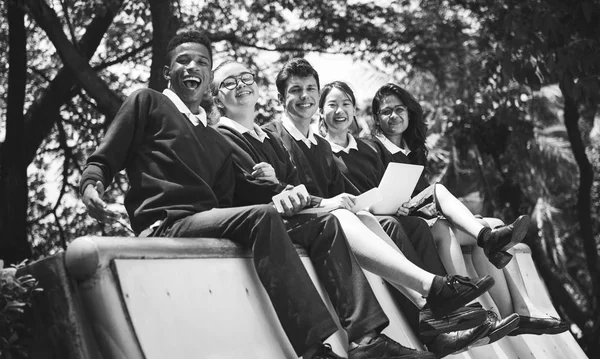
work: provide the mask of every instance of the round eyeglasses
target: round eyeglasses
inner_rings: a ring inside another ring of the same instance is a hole
[[[407,107],[403,106],[397,106],[393,108],[385,108],[379,111],[379,115],[383,117],[389,117],[393,114],[391,113],[396,113],[397,116],[400,116],[407,111]]]
[[[235,89],[238,85],[240,81],[245,84],[248,85],[252,85],[255,81],[255,75],[252,73],[246,72],[248,73],[243,73],[238,76],[234,77],[228,77],[223,80],[220,85],[219,88],[223,87],[230,90]]]

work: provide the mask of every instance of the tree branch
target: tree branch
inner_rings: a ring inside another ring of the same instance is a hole
[[[132,50],[128,52],[109,61],[106,61],[100,64],[93,67],[94,70],[99,71],[109,67],[113,65],[121,63],[124,61],[129,59],[146,50],[152,46],[152,39],[151,41],[146,42],[139,47]]]
[[[99,105],[101,111],[108,117],[112,118],[116,114],[122,103],[122,99],[110,90],[108,86],[97,74],[90,66],[86,57],[80,54],[76,47],[70,42],[65,34],[62,30],[61,24],[55,12],[49,7],[45,1],[33,0],[24,0],[26,10],[36,21],[45,32],[54,45],[61,58],[67,67],[69,67],[81,86],[94,98]]]
[[[43,93],[34,102],[30,107],[25,117],[25,131],[28,135],[26,139],[25,163],[30,164],[34,157],[36,152],[43,140],[50,132],[55,123],[61,119],[59,112],[61,106],[72,97],[72,90],[77,84],[75,77],[68,67],[62,67]],[[92,57],[122,4],[122,0],[115,0],[105,3],[102,11],[99,10],[96,15],[87,27],[85,33],[79,42],[77,47],[80,49],[82,55],[88,60]]]

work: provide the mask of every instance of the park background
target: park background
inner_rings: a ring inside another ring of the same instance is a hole
[[[257,73],[262,95],[257,111],[257,121],[264,123],[282,114],[273,81],[277,71],[288,58],[302,56],[315,64],[323,84],[336,79],[349,81],[359,97],[359,123],[369,125],[370,99],[379,85],[393,81],[410,89],[424,107],[429,124],[428,143],[432,176],[467,201],[483,215],[499,217],[510,223],[520,213],[530,214],[534,222],[525,242],[531,247],[534,259],[560,315],[572,324],[571,330],[589,357],[600,357],[600,264],[598,257],[600,238],[600,186],[596,174],[600,169],[600,124],[598,110],[600,91],[600,2],[596,0],[510,0],[334,1],[284,0],[280,1],[48,0],[7,0],[0,3],[0,46],[2,57],[0,79],[0,256],[6,266],[36,259],[61,251],[75,238],[86,235],[132,236],[126,217],[114,225],[101,224],[88,217],[78,197],[78,182],[87,156],[94,150],[126,95],[145,85],[161,91],[166,85],[162,72],[167,42],[179,29],[206,29],[214,43],[214,63],[233,57],[247,63]],[[121,204],[128,185],[125,174],[120,173],[108,191],[107,198]]]

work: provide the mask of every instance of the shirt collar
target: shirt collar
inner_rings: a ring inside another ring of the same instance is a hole
[[[379,139],[384,146],[391,154],[395,154],[399,152],[401,152],[405,155],[407,155],[411,152],[406,143],[403,139],[402,142],[404,148],[399,147],[393,143],[383,135],[377,135],[376,138]]]
[[[219,120],[219,124],[237,131],[241,134],[249,133],[252,137],[263,143],[266,138],[269,138],[268,134],[264,131],[255,123],[253,123],[253,131],[252,131],[231,119],[227,117],[223,116]]]
[[[180,112],[186,115],[186,116],[195,127],[201,123],[206,127],[207,125],[207,117],[206,113],[202,107],[199,107],[199,114],[193,114],[187,106],[183,102],[176,93],[171,90],[167,88],[168,89],[164,89],[162,93],[169,98]]]
[[[309,148],[311,148],[311,145],[317,145],[318,143],[313,132],[311,128],[309,127],[308,137],[306,137],[298,130],[290,118],[285,115],[282,118],[282,123],[284,127],[296,141],[301,141]]]
[[[358,150],[357,143],[354,137],[348,133],[347,135],[348,137],[348,144],[345,148],[331,141],[329,141],[331,148],[334,153],[338,153],[342,151],[348,154],[352,149],[357,150]]]

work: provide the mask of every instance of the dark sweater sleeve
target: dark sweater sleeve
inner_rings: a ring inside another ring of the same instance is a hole
[[[299,178],[298,171],[282,141],[274,135],[271,139],[273,147],[277,154],[277,155],[285,165],[284,174],[285,172],[284,178],[279,178],[280,182],[285,185],[290,185],[295,186],[301,183]]]
[[[86,186],[100,181],[106,188],[111,182],[115,174],[124,168],[128,159],[134,152],[138,145],[142,141],[147,118],[152,106],[152,102],[151,97],[143,95],[146,88],[133,93],[125,100],[108,129],[102,141],[96,150],[88,159],[80,181],[80,193],[82,193]]]
[[[236,185],[236,181],[234,173],[234,167],[232,159],[232,155],[230,155],[224,162],[222,166],[219,170],[215,183],[213,187],[213,191],[219,203],[219,207],[224,208],[231,207],[235,204],[233,198]]]
[[[239,133],[235,132],[228,128],[218,127],[218,130],[231,145],[233,149],[232,156],[235,180],[235,184],[234,205],[266,204],[271,202],[272,197],[281,192],[285,189],[286,185],[282,182],[277,184],[252,177],[253,167],[258,161],[252,156],[253,150]]]

